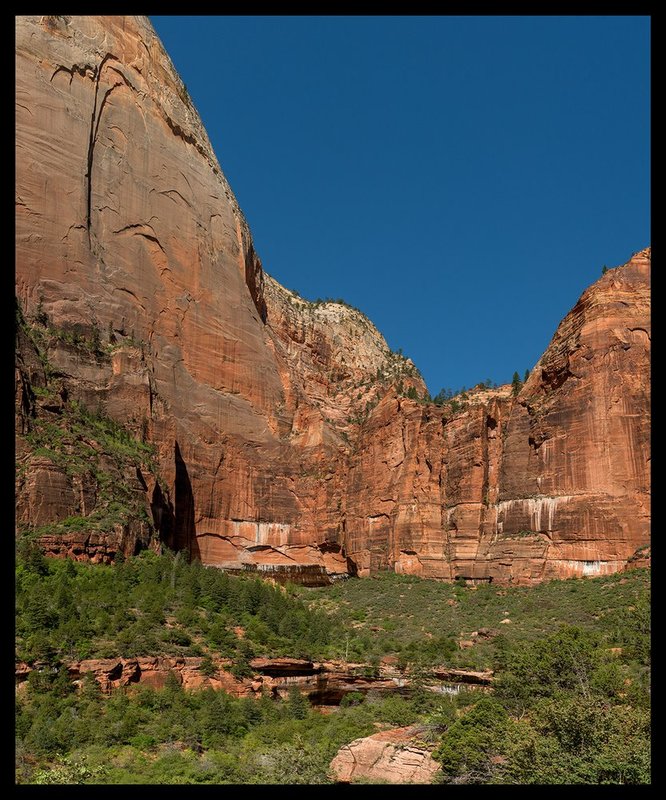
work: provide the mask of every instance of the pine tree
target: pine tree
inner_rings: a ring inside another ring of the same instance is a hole
[[[287,706],[289,716],[294,719],[305,719],[308,715],[310,705],[307,699],[296,686],[291,686],[288,693]]]
[[[513,375],[512,382],[512,393],[514,397],[518,395],[522,386],[519,374],[516,370]]]

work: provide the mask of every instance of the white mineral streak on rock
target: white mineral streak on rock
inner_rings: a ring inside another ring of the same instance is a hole
[[[521,511],[529,513],[530,517],[530,529],[536,531],[553,531],[556,511],[559,506],[573,499],[574,495],[560,495],[558,496],[541,496],[508,500],[498,503],[498,528],[503,527],[504,519],[500,520],[499,517],[519,506]]]

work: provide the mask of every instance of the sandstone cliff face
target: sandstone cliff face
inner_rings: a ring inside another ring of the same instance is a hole
[[[560,326],[521,392],[507,428],[501,466],[497,529],[507,542],[519,529],[535,532],[529,538],[535,563],[529,574],[530,579],[585,574],[604,574],[622,568],[639,547],[649,544],[650,508],[650,248],[636,253],[626,265],[609,271],[584,293]]]
[[[359,425],[394,385],[402,384],[403,391],[412,386],[422,397],[426,392],[426,387],[412,362],[391,351],[381,334],[360,311],[342,302],[328,301],[309,302],[286,289],[266,274],[265,279],[265,298],[270,312],[268,322],[276,358],[280,366],[288,404],[294,416],[291,438],[293,444],[304,446],[316,445],[327,439],[339,444],[355,436]]]
[[[18,523],[27,529],[58,523],[43,539],[51,553],[104,560],[162,541],[174,549],[187,548],[205,563],[315,583],[337,576],[388,568],[432,577],[529,582],[560,575],[597,573],[621,568],[637,547],[648,544],[649,442],[649,250],[597,281],[566,319],[516,401],[507,389],[475,394],[458,413],[402,396],[409,387],[422,397],[426,390],[414,364],[392,352],[363,314],[341,303],[308,303],[264,275],[247,226],[184,87],[148,21],[139,17],[25,17],[16,18],[16,296],[28,320],[39,328],[41,353],[18,332],[16,398]],[[116,531],[66,530],[71,515],[86,519],[100,507],[100,468],[76,473],[30,442],[42,421],[66,422],[74,405],[99,411],[156,448],[154,464],[122,460],[107,470],[137,508],[143,503],[145,521],[124,521]]]
[[[272,548],[293,543],[324,561],[314,543],[325,540],[326,534],[313,536],[310,507],[324,505],[329,496],[307,479],[296,496],[293,484],[310,470],[288,439],[294,425],[266,320],[262,272],[244,219],[218,165],[197,114],[150,24],[144,19],[117,17],[18,17],[17,22],[17,255],[16,294],[27,315],[43,315],[52,327],[90,338],[101,337],[112,356],[99,364],[50,340],[47,356],[67,386],[70,400],[100,409],[137,433],[144,428],[158,449],[160,469],[168,492],[165,515],[161,496],[151,496],[159,534],[171,547],[186,547],[209,561],[253,559],[251,547],[283,564],[298,561]],[[68,516],[70,508],[65,498],[55,518]],[[71,489],[51,482],[56,498]],[[27,512],[23,520],[35,526],[42,521]]]

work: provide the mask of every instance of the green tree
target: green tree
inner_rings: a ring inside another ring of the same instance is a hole
[[[650,783],[650,735],[649,714],[642,710],[600,702],[597,698],[568,697],[564,696],[557,699],[545,699],[538,702],[527,717],[509,725],[506,732],[502,763],[493,777],[493,782],[517,784],[640,784]]]
[[[50,599],[46,595],[33,593],[30,597],[23,612],[28,630],[38,633],[42,633],[47,630],[55,628],[58,622],[58,614],[56,610],[51,607]]]
[[[518,395],[522,386],[522,383],[518,372],[516,370],[513,375],[512,382],[512,393],[515,398]]]
[[[247,658],[242,656],[237,657],[229,671],[238,680],[253,677],[254,672]]]
[[[365,697],[363,693],[356,691],[352,691],[345,695],[340,702],[340,706],[344,708],[352,706],[356,706],[360,704],[364,701]]]
[[[444,387],[434,396],[433,401],[436,405],[442,405],[453,397],[454,393],[450,388]]]
[[[288,693],[287,706],[289,716],[295,719],[305,719],[308,715],[310,707],[309,701],[301,692],[297,686],[291,686]]]
[[[167,675],[165,682],[164,689],[167,694],[172,700],[183,696],[183,690],[181,682],[173,671],[170,670]]]
[[[25,537],[20,539],[18,547],[19,555],[26,570],[33,573],[41,576],[45,576],[49,574],[49,564],[38,544],[34,541]]]
[[[91,337],[90,344],[91,351],[95,354],[99,354],[101,351],[101,340],[100,331],[97,322],[93,320]]]
[[[95,675],[92,671],[84,673],[81,683],[81,689],[82,697],[86,700],[93,703],[98,703],[102,698],[102,693],[100,685],[95,678]]]
[[[471,784],[488,783],[497,771],[502,759],[506,731],[509,721],[506,711],[498,701],[490,697],[484,697],[476,703],[474,707],[461,718],[449,726],[433,756],[442,766],[442,778],[444,782]]]
[[[35,321],[40,325],[44,327],[48,326],[49,318],[47,314],[44,310],[43,303],[43,297],[40,295],[37,306],[35,316]]]
[[[580,695],[586,698],[595,693],[595,671],[606,664],[610,658],[600,646],[600,637],[577,626],[562,626],[559,630],[542,639],[523,647],[507,647],[500,641],[497,664],[499,675],[496,685],[496,696],[510,710],[521,714],[541,697],[556,697],[566,693]],[[608,686],[612,678],[602,673],[597,682],[600,687]]]

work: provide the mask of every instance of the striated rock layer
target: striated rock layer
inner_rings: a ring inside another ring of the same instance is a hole
[[[340,302],[306,302],[264,274],[246,223],[186,91],[149,22],[143,17],[16,17],[16,298],[26,318],[44,330],[41,356],[20,333],[17,348],[17,519],[22,530],[59,524],[43,534],[50,553],[105,560],[162,541],[174,549],[188,549],[205,563],[316,584],[341,576],[389,569],[431,577],[530,582],[552,577],[615,571],[649,541],[649,249],[607,274],[583,294],[515,400],[507,389],[474,393],[458,412],[420,401],[426,389],[413,363],[394,353],[362,313]],[[98,477],[76,474],[29,443],[36,418],[63,419],[74,402],[110,417],[156,448],[154,468],[134,462],[121,476],[132,496],[143,493],[148,522],[101,534],[66,530],[70,517],[88,518],[99,504]],[[96,344],[87,350],[75,344],[82,339]]]

